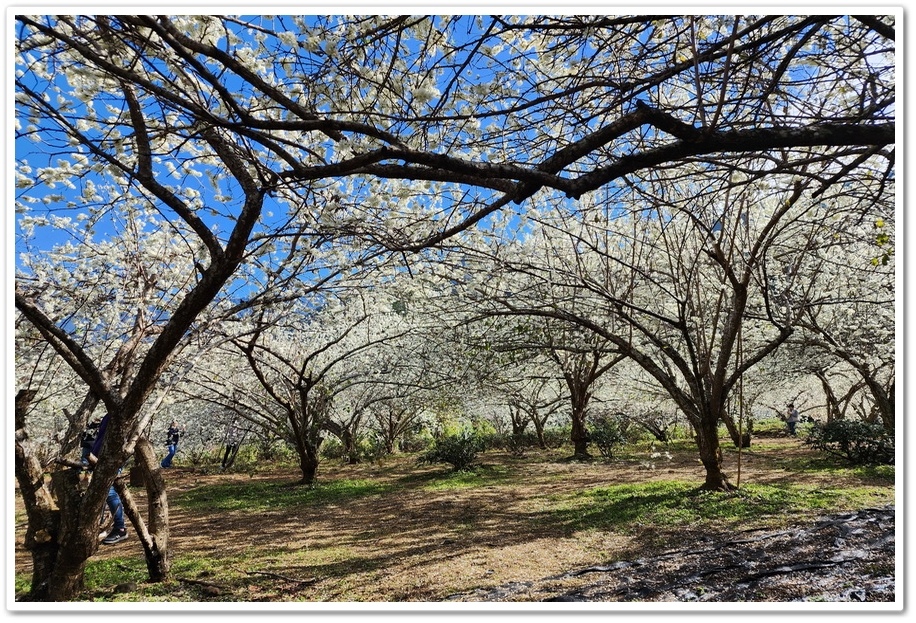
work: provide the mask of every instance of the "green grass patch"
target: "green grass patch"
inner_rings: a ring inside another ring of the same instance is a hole
[[[86,588],[81,600],[99,602],[189,602],[214,600],[201,591],[201,586],[210,583],[220,586],[222,590],[216,601],[246,601],[255,593],[273,601],[276,593],[284,583],[279,577],[296,576],[304,579],[312,577],[344,579],[352,573],[384,569],[388,561],[386,556],[362,557],[347,545],[312,549],[257,548],[230,557],[180,556],[173,559],[171,581],[149,584],[144,562],[139,559],[122,558],[89,561],[85,576]],[[123,592],[116,591],[115,587],[130,582],[136,583],[136,589]],[[22,577],[22,592],[28,589],[28,578]]]
[[[31,588],[31,583],[32,577],[31,573],[16,573],[14,579],[14,595],[21,595],[29,592]]]
[[[200,585],[183,581],[182,577],[204,582],[217,577],[219,584],[227,586],[246,580],[243,573],[233,571],[231,567],[243,563],[237,558],[230,559],[196,556],[192,557],[178,557],[172,562],[171,581],[150,584],[144,560],[135,558],[116,558],[105,560],[89,560],[85,575],[86,589],[83,595],[84,600],[99,602],[170,602],[203,601],[200,591]],[[115,591],[117,586],[135,582],[137,588],[127,591]]]
[[[782,457],[774,452],[767,456],[774,467],[789,471],[802,472],[813,474],[824,473],[834,474],[838,477],[856,477],[869,480],[877,484],[883,483],[892,486],[895,481],[895,465],[853,465],[839,458],[828,455]]]
[[[84,578],[85,584],[84,599],[100,602],[117,601],[155,601],[154,596],[147,594],[147,587],[155,587],[156,591],[161,591],[161,585],[144,584],[148,581],[148,574],[144,559],[135,557],[118,557],[109,559],[90,559],[87,563]],[[136,590],[123,593],[113,593],[114,587],[134,582],[137,586]]]
[[[640,452],[652,452],[657,451],[661,452],[666,451],[673,453],[689,453],[695,455],[697,451],[697,445],[695,440],[691,438],[679,438],[669,441],[667,444],[654,441],[645,444],[633,445],[634,450]]]
[[[513,474],[508,467],[501,465],[479,465],[470,470],[452,471],[445,473],[429,474],[428,480],[422,489],[430,491],[438,491],[460,489],[466,489],[503,484],[512,480]]]
[[[851,473],[861,478],[877,481],[884,481],[889,485],[894,485],[896,480],[895,477],[895,465],[865,465],[863,466],[857,466],[849,468]]]
[[[199,487],[175,496],[172,504],[191,510],[212,510],[230,511],[241,510],[254,513],[301,506],[350,501],[357,498],[384,493],[390,490],[392,486],[368,480],[341,479],[317,484],[312,487],[297,485],[256,481],[239,483],[229,483]]]
[[[546,512],[545,520],[561,524],[567,534],[594,529],[619,531],[632,534],[641,527],[649,525],[665,528],[694,527],[721,529],[732,527],[764,526],[785,523],[787,515],[803,517],[843,509],[893,501],[893,492],[888,490],[886,498],[869,487],[828,489],[821,487],[801,485],[788,486],[748,485],[733,493],[701,491],[694,482],[666,481],[640,484],[626,484],[590,489],[557,500],[553,509]]]

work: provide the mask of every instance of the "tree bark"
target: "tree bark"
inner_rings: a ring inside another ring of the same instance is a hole
[[[588,451],[589,437],[585,422],[586,414],[585,405],[576,404],[573,409],[571,420],[572,427],[571,434],[571,440],[574,446],[574,458],[579,459],[587,459],[592,457]]]
[[[102,455],[87,482],[77,470],[61,470],[52,474],[52,490],[58,502],[61,520],[58,539],[60,547],[54,567],[48,581],[49,588],[48,597],[49,601],[69,601],[77,597],[84,587],[84,574],[87,561],[96,552],[99,545],[99,523],[109,490],[119,475],[121,467],[127,462],[128,457],[123,439],[125,435],[119,423],[112,416],[105,434]]]
[[[339,439],[343,447],[343,452],[348,464],[358,464],[360,461],[356,447],[356,437],[351,426],[345,425],[329,420],[323,425],[329,432]]]
[[[125,503],[125,510],[136,529],[144,550],[150,582],[161,582],[169,579],[171,570],[171,552],[169,544],[170,531],[169,524],[169,509],[166,486],[151,442],[146,438],[139,438],[135,450],[135,463],[142,475],[147,494],[149,527],[147,531],[139,513]],[[122,495],[122,501],[130,497],[127,489],[121,486],[127,496]]]
[[[733,417],[727,413],[724,413],[721,419],[725,425],[733,444],[736,448],[741,447],[750,447],[750,433],[745,430],[743,434],[740,431]]]
[[[866,376],[863,373],[863,379],[870,391],[877,407],[882,423],[885,429],[892,432],[895,430],[895,406],[893,400],[895,391],[895,387],[892,380],[888,392],[872,375]]]
[[[92,496],[97,499],[96,504],[90,504],[85,480],[78,471],[71,469],[58,470],[52,474],[52,486],[58,502],[61,520],[58,535],[60,546],[55,563],[47,580],[48,591],[44,597],[50,601],[71,601],[84,590],[84,572],[87,561],[96,552],[98,545],[98,530],[104,498],[96,493]],[[90,516],[84,516],[92,507],[98,509]]]
[[[718,436],[718,418],[706,415],[694,426],[697,437],[697,442],[700,459],[706,471],[706,476],[704,484],[701,488],[705,490],[728,492],[736,489],[730,482],[722,469],[723,463],[721,449]]]
[[[307,448],[304,452],[300,453],[300,469],[302,477],[300,483],[308,486],[312,486],[316,480],[319,465],[318,448]]]
[[[60,515],[44,477],[44,469],[34,454],[25,426],[25,414],[31,401],[37,393],[31,390],[19,390],[15,400],[15,471],[19,492],[22,497],[28,519],[28,525],[25,537],[25,548],[32,554],[33,570],[30,590],[25,600],[42,600],[47,597],[48,581],[52,571],[59,547],[58,539]]]
[[[535,431],[540,449],[544,450],[548,449],[548,445],[546,441],[545,433],[544,428],[545,421],[542,421],[535,413],[532,417],[532,422],[535,428]]]

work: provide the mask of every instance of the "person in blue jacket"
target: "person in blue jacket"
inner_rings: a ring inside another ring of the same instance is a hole
[[[166,457],[162,460],[160,464],[162,468],[171,468],[172,460],[177,451],[180,438],[184,431],[179,427],[178,422],[173,420],[167,431],[166,446],[167,444],[168,453]]]
[[[106,545],[112,545],[127,539],[127,532],[124,520],[123,506],[120,497],[112,484],[109,490],[106,502],[109,510],[113,518],[113,527],[110,533],[107,534],[101,542]],[[92,448],[87,458],[90,465],[93,466],[97,463],[101,450],[110,415],[106,414],[99,423],[98,432]]]

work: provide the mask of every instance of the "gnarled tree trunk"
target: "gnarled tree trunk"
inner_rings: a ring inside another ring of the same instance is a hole
[[[25,427],[25,414],[36,393],[31,390],[20,390],[15,397],[15,473],[20,494],[23,500],[28,519],[28,526],[25,537],[25,548],[32,554],[33,570],[30,592],[25,599],[32,600],[40,600],[47,597],[47,582],[56,558],[59,545],[57,538],[60,515],[52,495],[44,478],[44,470],[31,448]]]
[[[147,493],[148,507],[148,528],[144,523],[126,487],[121,482],[116,482],[116,489],[121,496],[125,511],[134,527],[143,547],[150,581],[155,582],[165,581],[169,578],[171,569],[171,551],[169,545],[169,510],[166,487],[152,444],[147,438],[139,438],[135,450],[135,464],[141,475]]]
[[[706,479],[701,489],[724,492],[732,491],[736,488],[730,483],[722,469],[723,463],[721,449],[718,436],[718,418],[709,416],[701,417],[698,421],[693,423],[697,438],[697,442],[700,460],[706,470]]]
[[[585,421],[587,412],[585,404],[578,404],[574,398],[571,420],[571,440],[574,446],[574,458],[579,459],[587,459],[592,457],[588,451],[589,437]],[[587,405],[587,396],[584,401]]]

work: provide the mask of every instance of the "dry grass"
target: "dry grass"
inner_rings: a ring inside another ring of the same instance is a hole
[[[319,476],[322,483],[348,479],[375,483],[385,490],[349,498],[258,510],[223,510],[219,500],[213,500],[213,510],[192,510],[176,502],[170,512],[175,581],[158,585],[144,584],[143,553],[135,537],[113,547],[101,547],[94,560],[115,563],[140,585],[135,592],[113,597],[110,586],[95,587],[90,598],[148,601],[297,601],[348,602],[441,601],[454,594],[515,582],[535,581],[577,568],[647,553],[688,536],[690,526],[637,525],[580,529],[573,523],[557,519],[556,510],[579,491],[618,484],[657,481],[684,481],[700,485],[705,475],[694,454],[685,451],[668,460],[651,460],[648,452],[618,461],[566,462],[557,454],[532,453],[523,459],[492,453],[483,454],[481,475],[463,487],[463,479],[446,477],[444,467],[417,467],[410,457],[391,458],[379,465],[367,464],[354,466],[325,463]],[[779,440],[742,453],[741,484],[805,484],[832,487],[870,485],[850,473],[842,477],[831,471],[809,471],[796,467],[814,455],[795,440]],[[298,475],[293,467],[251,474],[210,472],[178,467],[165,473],[173,501],[206,486],[230,483],[293,483]],[[24,525],[17,526],[16,573],[30,573],[30,559],[22,547]],[[893,485],[874,483],[876,500],[893,500]],[[736,455],[730,453],[727,464],[733,482],[736,476]],[[140,503],[144,493],[134,488]],[[761,517],[761,524],[775,520]]]

